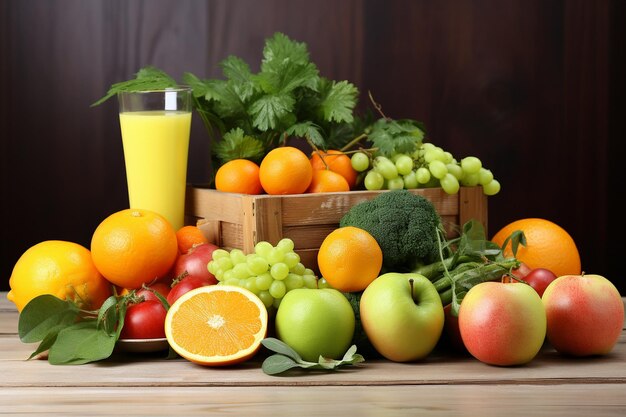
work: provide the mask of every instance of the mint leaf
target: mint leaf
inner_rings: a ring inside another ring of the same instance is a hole
[[[276,354],[268,357],[263,361],[262,365],[262,369],[265,374],[269,375],[273,375],[281,373],[293,368],[300,367],[300,364],[289,357],[280,354]]]
[[[243,130],[239,128],[232,129],[223,136],[222,140],[214,144],[212,150],[215,155],[224,163],[234,159],[248,159],[254,161],[260,161],[264,154],[264,148],[261,141],[251,136],[245,135]]]
[[[22,342],[27,343],[37,342],[43,340],[52,331],[58,331],[58,326],[65,326],[75,321],[79,314],[79,310],[71,302],[60,299],[52,295],[47,294],[36,297],[27,304],[19,315],[18,326],[18,334]]]
[[[352,84],[346,81],[342,81],[338,82],[325,80],[322,84],[323,88],[321,92],[322,96],[320,105],[326,121],[345,122],[351,123],[353,120],[353,110],[357,103],[358,89]]]
[[[301,362],[302,360],[301,356],[298,353],[285,343],[278,339],[269,337],[271,338],[266,338],[261,341],[262,345],[268,349],[275,352],[288,357],[294,360],[294,361]]]
[[[50,348],[48,359],[49,363],[57,365],[64,364],[83,364],[104,359],[109,357],[113,351],[117,339],[115,335],[110,335],[98,327],[95,320],[90,320],[77,323],[60,331],[57,336],[56,340]]]
[[[251,105],[250,110],[253,117],[253,125],[261,131],[265,131],[276,128],[281,118],[293,110],[295,100],[292,96],[283,94],[277,95],[269,95],[261,97]]]

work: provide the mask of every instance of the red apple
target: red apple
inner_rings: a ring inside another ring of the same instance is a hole
[[[192,247],[187,253],[179,255],[173,267],[172,274],[174,278],[180,278],[186,272],[188,276],[208,280],[213,284],[217,284],[217,280],[214,275],[209,272],[207,268],[208,263],[212,260],[212,252],[219,247],[211,243],[204,243]]]
[[[472,287],[463,298],[459,311],[458,320],[462,340],[469,353],[477,359],[487,364],[503,366],[520,365],[530,362],[538,353],[544,343],[546,332],[546,317],[542,301],[536,291],[528,285],[497,282],[483,282]]]
[[[548,285],[542,297],[547,317],[547,340],[560,353],[575,356],[603,355],[609,353],[615,345],[622,331],[624,322],[624,304],[620,294],[615,286],[607,279],[599,275],[566,275],[558,278]]]
[[[536,290],[540,297],[542,296],[545,290],[549,284],[558,277],[551,271],[547,269],[543,268],[534,268],[524,276],[522,278],[525,282]]]

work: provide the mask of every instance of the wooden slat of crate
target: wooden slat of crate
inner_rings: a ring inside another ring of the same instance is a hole
[[[274,244],[284,237],[288,237],[294,240],[295,247],[302,258],[316,258],[317,250],[326,235],[336,228],[342,216],[354,205],[373,198],[381,193],[380,191],[356,191],[337,193],[309,194],[281,196],[260,195],[258,196],[224,193],[215,190],[191,187],[187,192],[187,213],[190,218],[198,218],[198,224],[208,237],[219,246],[226,248],[240,248],[248,253],[252,251],[257,241],[265,240]],[[415,194],[421,194],[432,202],[447,227],[448,237],[455,236],[458,226],[473,218],[482,222],[487,229],[487,199],[480,187],[462,187],[458,194],[449,195],[439,188],[412,190]]]

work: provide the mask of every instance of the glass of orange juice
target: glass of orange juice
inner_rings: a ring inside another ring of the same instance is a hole
[[[155,91],[122,92],[118,93],[120,123],[124,154],[130,208],[152,210],[164,216],[176,231],[184,225],[184,211],[188,155],[192,110],[192,89],[182,86]]]

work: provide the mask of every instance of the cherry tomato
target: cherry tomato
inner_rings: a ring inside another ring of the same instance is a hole
[[[145,339],[164,338],[165,334],[164,323],[165,323],[166,311],[162,303],[158,301],[148,300],[128,306],[124,320],[124,324],[120,336],[121,339]]]
[[[539,295],[541,297],[549,284],[558,277],[551,271],[547,269],[543,268],[535,268],[523,277],[523,280],[527,282],[530,286],[534,288]]]
[[[183,278],[177,283],[172,287],[167,297],[167,300],[170,306],[181,296],[187,292],[191,290],[202,286],[213,285],[213,281],[211,279],[194,276],[189,275]]]
[[[152,284],[146,288],[141,288],[136,291],[136,296],[143,296],[145,301],[151,300],[154,301],[160,301],[153,291],[155,291],[162,295],[165,298],[167,298],[171,288],[167,283],[161,282],[157,282]]]

